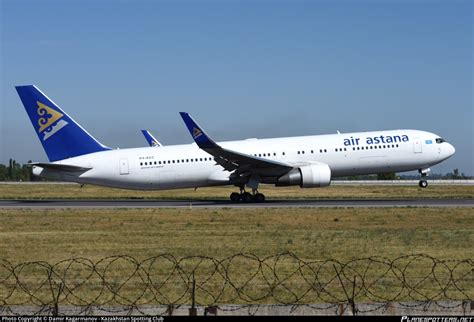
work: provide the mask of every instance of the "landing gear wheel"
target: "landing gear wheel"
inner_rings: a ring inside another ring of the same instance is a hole
[[[265,201],[265,197],[264,194],[260,193],[256,193],[254,197],[256,202],[259,203],[261,203]]]
[[[241,194],[240,194],[236,192],[232,192],[230,196],[230,200],[235,203],[236,203],[240,202],[241,198]]]
[[[241,197],[243,202],[248,203],[250,203],[254,201],[253,195],[252,194],[248,192],[244,192]]]
[[[422,188],[426,188],[428,186],[428,182],[425,180],[420,180],[419,182],[419,186]]]

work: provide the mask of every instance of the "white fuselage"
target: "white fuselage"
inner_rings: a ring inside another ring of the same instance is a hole
[[[251,139],[236,141],[221,142],[218,144],[224,148],[265,159],[275,160],[296,167],[316,162],[328,164],[332,177],[389,172],[398,172],[425,169],[446,159],[455,153],[453,146],[446,142],[438,143],[434,140],[440,136],[428,132],[415,130],[394,130],[390,131],[365,132],[266,139]],[[35,167],[34,174],[61,180],[132,189],[168,189],[233,184],[229,180],[230,172],[226,171],[214,161],[213,157],[194,144],[112,150],[88,154],[55,162],[59,164],[75,165],[92,169],[80,173],[74,172],[54,171]]]

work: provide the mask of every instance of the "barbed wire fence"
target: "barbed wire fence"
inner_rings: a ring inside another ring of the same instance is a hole
[[[291,252],[261,258],[252,253],[240,253],[221,259],[205,256],[176,257],[170,254],[162,254],[141,260],[128,256],[112,256],[93,261],[86,258],[72,258],[52,264],[40,261],[15,264],[0,258],[0,315],[7,315],[118,314],[171,315],[178,307],[189,307],[189,314],[195,315],[198,307],[204,307],[204,313],[214,314],[218,310],[229,313],[247,309],[247,314],[257,314],[259,307],[270,305],[288,308],[290,313],[303,307],[316,311],[332,311],[336,314],[367,314],[371,311],[386,312],[395,302],[400,306],[417,306],[423,311],[433,305],[447,309],[458,308],[472,302],[474,298],[474,259],[454,260],[442,260],[423,254],[412,254],[390,259],[383,257],[366,257],[343,262],[334,259],[322,260],[306,260]],[[372,303],[361,307],[360,303]]]

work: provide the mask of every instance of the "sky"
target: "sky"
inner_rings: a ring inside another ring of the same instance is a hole
[[[48,161],[14,88],[15,85],[35,84],[104,145],[121,148],[145,146],[146,142],[140,131],[147,128],[165,145],[191,143],[191,138],[178,113],[183,110],[190,113],[216,141],[274,137],[407,128],[424,130],[438,134],[456,147],[456,155],[431,169],[436,173],[447,173],[455,169],[474,176],[473,153],[473,1],[402,0],[270,1],[118,1],[0,0],[1,37],[0,42],[0,163],[7,163],[10,157],[22,163],[29,161]]]

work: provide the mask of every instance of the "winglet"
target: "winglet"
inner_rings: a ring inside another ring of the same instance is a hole
[[[190,133],[196,143],[199,147],[203,149],[214,148],[219,147],[204,131],[194,120],[188,113],[184,112],[179,112]]]
[[[148,143],[151,147],[159,147],[163,145],[147,130],[141,130],[146,139]]]

